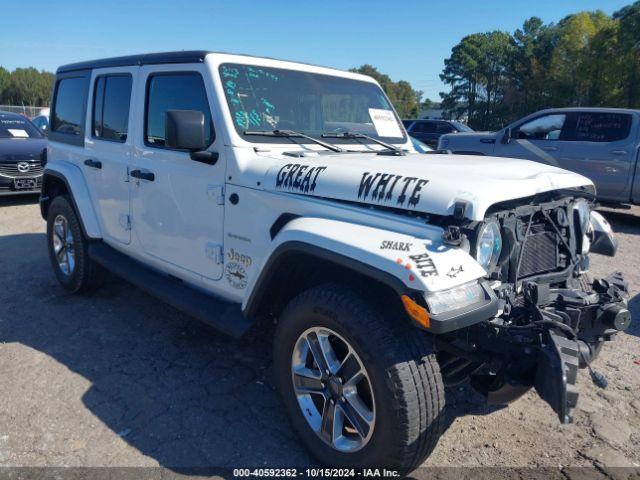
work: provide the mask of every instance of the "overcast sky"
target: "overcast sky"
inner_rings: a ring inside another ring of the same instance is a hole
[[[0,31],[0,65],[10,69],[29,66],[54,71],[58,65],[88,59],[147,52],[192,49],[202,49],[267,56],[319,64],[345,69],[370,63],[395,80],[404,79],[436,101],[444,88],[438,76],[453,46],[466,34],[497,29],[511,31],[521,26],[524,20],[535,15],[547,22],[555,22],[575,11],[601,9],[610,14],[633,1],[629,0],[463,0],[395,1],[361,0],[281,1],[145,0],[115,1],[53,0],[8,1],[2,8],[5,20]]]

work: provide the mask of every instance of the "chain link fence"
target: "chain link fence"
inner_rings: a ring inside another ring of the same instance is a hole
[[[29,117],[27,118],[32,118],[42,113],[46,113],[48,115],[49,111],[49,107],[27,106],[4,105],[0,105],[0,111],[2,111],[20,114]]]

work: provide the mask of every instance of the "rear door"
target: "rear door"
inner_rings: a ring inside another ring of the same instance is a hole
[[[638,117],[627,112],[577,111],[571,114],[570,127],[563,136],[563,145],[559,163],[561,167],[581,174],[589,178],[596,184],[598,199],[616,202],[628,202],[631,194],[631,185],[635,164]]]
[[[94,70],[91,81],[89,110],[87,118],[88,132],[85,143],[86,157],[81,165],[90,184],[91,194],[100,220],[104,238],[127,244],[131,242],[130,211],[130,185],[128,171],[132,161],[133,137],[128,118],[134,118],[134,84],[139,67],[122,67],[111,69]]]

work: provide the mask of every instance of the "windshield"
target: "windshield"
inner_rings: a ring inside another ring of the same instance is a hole
[[[470,132],[475,131],[466,125],[460,122],[454,121],[450,122],[456,127],[458,131],[463,132]]]
[[[406,139],[400,122],[383,92],[376,84],[368,82],[320,74],[292,70],[237,64],[222,64],[219,71],[236,131],[248,142],[283,142],[282,138],[246,135],[246,131],[257,131],[290,130],[317,137],[323,134],[344,132],[361,133],[391,143],[404,143]],[[331,139],[337,143],[351,143],[363,140],[351,139]],[[295,138],[295,142],[308,142],[309,140]]]
[[[0,138],[29,138],[33,137],[38,138],[42,138],[42,135],[37,128],[28,120],[17,115],[12,115],[0,114]]]

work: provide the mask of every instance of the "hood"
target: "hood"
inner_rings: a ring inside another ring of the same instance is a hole
[[[300,158],[280,157],[270,157],[273,163],[267,170],[262,185],[265,190],[375,205],[441,215],[452,215],[455,203],[466,202],[465,216],[472,220],[482,220],[488,208],[496,203],[530,196],[540,192],[594,185],[586,177],[555,167],[525,160],[496,157],[453,155],[432,155],[410,154],[400,157],[387,156],[364,154],[320,155]],[[257,163],[263,163],[266,159],[262,158]]]
[[[0,138],[0,163],[12,162],[20,160],[39,159],[42,152],[46,147],[48,141],[44,138]]]

